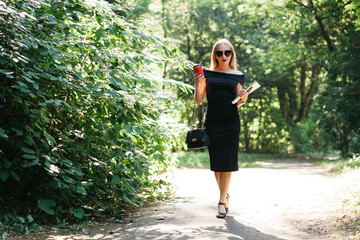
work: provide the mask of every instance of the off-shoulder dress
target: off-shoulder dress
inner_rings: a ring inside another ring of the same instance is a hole
[[[208,104],[205,126],[211,144],[208,146],[210,159],[210,167],[212,171],[219,172],[223,172],[238,171],[238,155],[239,145],[240,125],[239,114],[237,105],[232,103],[236,96],[236,87],[239,82],[242,86],[244,83],[244,74],[237,74],[213,71],[204,68],[204,73],[206,80],[206,93]]]

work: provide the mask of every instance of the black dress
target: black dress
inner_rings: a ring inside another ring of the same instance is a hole
[[[238,153],[239,145],[240,123],[237,105],[232,103],[236,96],[236,87],[239,82],[242,86],[244,83],[244,75],[232,74],[204,69],[204,73],[206,80],[206,88],[208,107],[205,125],[207,133],[209,137],[210,145],[208,146],[210,158],[210,166],[212,171],[219,172],[223,172],[238,171]]]

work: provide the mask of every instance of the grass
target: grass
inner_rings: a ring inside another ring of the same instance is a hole
[[[206,150],[191,150],[191,151],[184,152],[186,151],[177,152],[176,154],[178,161],[178,167],[181,168],[209,168],[210,164],[209,163],[209,158],[208,151]]]
[[[342,158],[333,160],[329,159],[319,160],[315,162],[318,166],[326,167],[330,169],[330,172],[339,173],[340,173],[347,169],[359,169],[360,167],[360,155],[355,155],[351,158]]]
[[[243,168],[256,167],[268,166],[273,164],[273,162],[283,160],[286,158],[293,158],[298,156],[283,154],[268,154],[246,153],[239,153],[239,166]],[[178,160],[178,168],[210,168],[209,158],[209,154],[207,149],[203,150],[195,150],[183,151],[176,153]]]
[[[272,166],[275,162],[284,161],[310,161],[319,166],[329,168],[331,172],[338,173],[342,172],[345,169],[356,169],[360,168],[360,155],[355,155],[351,158],[345,159],[341,159],[331,156],[320,154],[271,154],[249,153],[239,153],[239,166],[242,168],[259,167]],[[177,167],[182,168],[210,168],[208,149],[204,149],[202,150],[192,150],[177,152],[176,155],[178,159],[178,163]]]

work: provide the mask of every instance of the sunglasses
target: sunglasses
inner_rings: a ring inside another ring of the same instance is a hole
[[[218,57],[222,57],[225,53],[226,58],[227,57],[231,56],[232,52],[231,50],[227,50],[223,51],[217,51],[215,52],[217,56]]]

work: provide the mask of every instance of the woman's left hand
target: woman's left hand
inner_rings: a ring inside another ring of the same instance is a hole
[[[241,91],[240,89],[239,95],[241,98],[238,103],[238,104],[242,104],[246,102],[248,98],[248,92],[246,92],[243,88]]]
[[[248,92],[243,89],[241,89],[238,93],[238,97],[239,95],[241,99],[237,102],[237,106],[241,106],[242,105],[247,101],[249,93],[251,92],[251,87]]]

